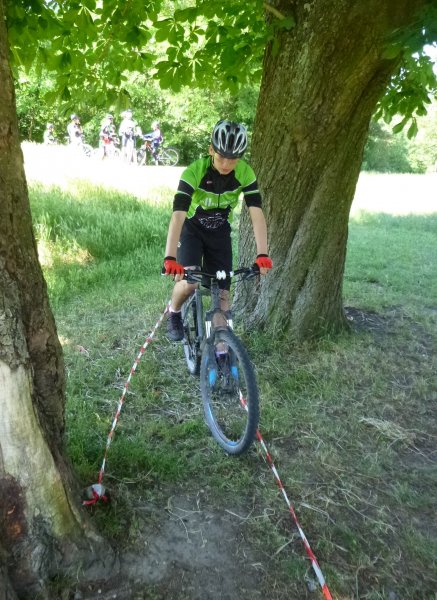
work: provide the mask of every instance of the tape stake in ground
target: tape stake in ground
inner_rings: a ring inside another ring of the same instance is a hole
[[[163,312],[151,332],[146,338],[134,362],[124,386],[117,408],[107,440],[101,468],[98,477],[98,482],[86,489],[86,498],[81,504],[87,506],[95,504],[100,501],[108,502],[108,494],[105,495],[105,489],[102,483],[104,475],[108,452],[121,411],[126,397],[130,382],[145,351],[155,335],[164,318],[165,314],[169,311],[170,302],[168,302]]]

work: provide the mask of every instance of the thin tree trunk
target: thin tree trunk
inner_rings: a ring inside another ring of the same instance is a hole
[[[257,111],[252,144],[253,163],[262,189],[270,239],[269,246],[275,270],[263,280],[255,305],[248,312],[246,299],[240,294],[236,300],[238,310],[245,303],[249,326],[269,324],[298,338],[303,338],[343,328],[345,324],[342,302],[342,288],[348,233],[348,219],[362,160],[370,119],[398,63],[383,58],[383,52],[393,32],[413,21],[416,9],[424,2],[405,0],[370,0],[366,1],[318,0],[311,2],[282,0],[272,3],[285,17],[293,14],[297,25],[290,31],[284,30],[280,37],[278,50],[271,46],[266,50],[263,78]],[[243,264],[253,260],[254,247],[247,213],[243,211],[240,235],[240,257]]]

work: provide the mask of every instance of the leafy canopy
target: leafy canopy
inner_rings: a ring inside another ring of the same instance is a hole
[[[161,87],[177,91],[186,86],[198,86],[220,91],[226,89],[235,92],[242,85],[259,81],[262,73],[262,58],[266,45],[271,41],[274,51],[279,51],[280,30],[291,30],[295,24],[293,13],[283,14],[263,0],[235,0],[226,3],[221,0],[182,0],[173,2],[161,0],[18,0],[6,0],[10,49],[15,68],[43,68],[53,73],[54,86],[46,95],[47,102],[59,97],[65,102],[66,110],[86,94],[95,105],[120,108],[130,103],[126,86],[129,72],[146,73],[159,81]],[[431,2],[407,31],[397,32],[388,40],[385,58],[398,60],[399,67],[385,96],[381,101],[378,114],[388,122],[398,113],[404,117],[396,127],[400,129],[409,124],[408,135],[413,136],[417,128],[415,116],[425,114],[430,94],[437,94],[436,77],[431,60],[423,51],[424,45],[437,42],[437,10]]]
[[[111,105],[121,96],[126,95],[125,86],[128,71],[147,72],[159,80],[161,87],[178,91],[185,85],[213,86],[223,89],[235,88],[240,84],[260,79],[262,54],[266,43],[274,35],[264,20],[263,4],[260,0],[236,1],[223,8],[223,2],[197,2],[196,6],[184,6],[188,3],[172,3],[168,6],[160,0],[76,0],[9,0],[7,14],[10,46],[14,64],[29,69],[32,65],[43,66],[56,75],[56,86],[53,92],[68,102],[78,91],[92,90],[94,102]],[[284,19],[277,19],[280,26]]]
[[[402,115],[401,120],[393,128],[394,134],[399,132],[408,124],[407,137],[414,138],[418,131],[417,118],[427,114],[427,107],[432,101],[431,96],[437,97],[437,72],[432,60],[425,50],[426,46],[437,46],[437,7],[430,4],[417,16],[415,23],[407,30],[394,33],[387,45],[384,57],[389,59],[398,58],[399,66],[390,83],[385,95],[380,100],[375,119],[382,118],[389,124],[396,115]]]

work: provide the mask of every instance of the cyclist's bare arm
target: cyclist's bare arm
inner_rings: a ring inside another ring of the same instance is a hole
[[[173,211],[169,226],[166,245],[165,256],[170,256],[177,257],[177,248],[187,211]],[[196,285],[190,284],[184,280],[182,275],[176,275],[175,278],[176,284],[173,289],[171,303],[172,309],[177,311],[180,310],[183,303],[195,289]]]
[[[169,225],[166,245],[165,256],[170,256],[177,257],[177,248],[181,233],[182,229],[187,213],[186,211],[174,211],[172,214]]]
[[[250,206],[248,210],[251,218],[254,235],[257,249],[257,254],[263,254],[268,255],[267,238],[267,228],[265,218],[262,209],[258,207],[254,206]],[[264,275],[269,271],[263,268],[259,270],[261,274]]]

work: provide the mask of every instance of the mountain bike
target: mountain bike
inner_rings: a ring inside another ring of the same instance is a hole
[[[120,138],[115,134],[113,135],[106,135],[101,138],[100,142],[99,147],[95,152],[98,157],[102,159],[102,160],[106,158],[111,160],[120,158]]]
[[[136,138],[135,134],[125,134],[122,140],[121,151],[121,157],[123,161],[128,164],[137,164]]]
[[[182,317],[184,329],[183,348],[188,369],[192,375],[200,375],[200,384],[206,422],[215,440],[228,454],[239,455],[247,451],[254,439],[259,420],[259,400],[255,372],[243,343],[234,333],[231,312],[221,311],[218,279],[227,278],[245,280],[259,275],[259,269],[252,267],[243,267],[231,273],[219,272],[214,275],[198,270],[186,270],[184,277],[189,283],[205,283],[210,289],[198,287],[182,307]],[[203,301],[205,295],[211,295],[211,308],[204,312]],[[218,320],[227,324],[219,326],[214,324]]]
[[[91,157],[93,153],[93,149],[91,145],[85,143],[83,134],[77,141],[77,143],[71,143],[69,136],[65,137],[66,144],[71,148],[75,150],[79,155],[82,154],[87,158]]]
[[[157,156],[158,164],[165,166],[175,166],[179,160],[179,153],[175,148],[159,146]],[[153,154],[153,150],[151,140],[147,139],[144,139],[143,143],[137,152],[137,160],[139,166],[146,165],[151,156],[154,161]]]

